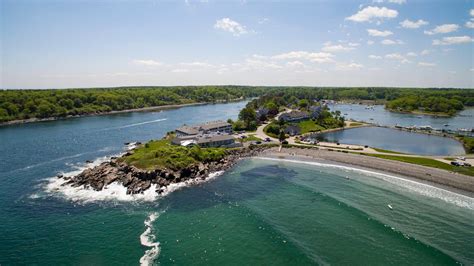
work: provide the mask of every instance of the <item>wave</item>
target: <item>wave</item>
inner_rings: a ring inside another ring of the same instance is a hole
[[[383,180],[395,185],[402,187],[411,191],[428,197],[440,199],[446,202],[457,206],[474,210],[474,198],[463,195],[437,187],[396,176],[363,169],[341,165],[297,160],[283,159],[264,157],[255,157],[255,159],[259,159],[273,161],[280,161],[292,163],[303,164],[336,169],[361,173],[365,175],[375,177]]]
[[[108,130],[119,129],[127,128],[132,127],[138,126],[146,124],[154,123],[164,121],[168,119],[166,118],[161,118],[163,119],[158,119],[154,120],[146,121],[138,123],[130,124],[122,126],[116,127],[114,127],[102,129],[102,131]]]
[[[147,247],[151,247],[151,249],[146,250],[144,254],[139,261],[142,266],[152,265],[153,261],[159,256],[160,250],[160,242],[156,242],[156,235],[153,234],[153,227],[152,223],[159,217],[160,213],[155,212],[150,214],[144,222],[146,228],[144,232],[140,235],[140,239],[141,245]]]

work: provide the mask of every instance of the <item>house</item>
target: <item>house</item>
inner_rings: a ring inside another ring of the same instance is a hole
[[[231,124],[224,121],[219,120],[217,121],[213,121],[195,125],[191,126],[184,125],[180,127],[175,130],[177,138],[178,137],[185,136],[189,136],[201,134],[220,133],[231,134],[232,132],[232,126]]]
[[[299,135],[301,134],[301,130],[299,126],[295,125],[288,125],[284,130],[285,134],[287,134],[291,136]]]
[[[291,112],[284,113],[280,115],[279,119],[284,121],[285,122],[297,122],[309,119],[310,118],[310,114],[308,112],[300,111],[289,111]]]
[[[173,145],[178,145],[186,147],[194,145],[198,145],[205,148],[208,147],[237,147],[242,145],[235,142],[235,138],[231,135],[212,134],[210,135],[202,135],[184,136],[176,137],[171,141]]]
[[[256,111],[256,115],[258,120],[262,120],[266,118],[269,112],[270,111],[266,108],[262,107],[260,108]]]
[[[210,136],[204,136],[200,138],[197,139],[197,144],[201,147],[234,147],[236,146],[235,139],[233,136],[229,135],[212,135]]]
[[[322,107],[320,106],[311,106],[309,109],[311,119],[315,119],[319,118],[320,115],[322,111]]]
[[[196,135],[199,133],[199,129],[195,127],[189,126],[183,125],[185,126],[180,127],[175,130],[176,134],[176,136],[180,137],[183,136],[187,136]]]

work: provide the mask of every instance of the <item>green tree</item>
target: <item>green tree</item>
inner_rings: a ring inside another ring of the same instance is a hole
[[[250,107],[246,107],[240,111],[239,116],[239,120],[241,120],[244,122],[247,129],[250,129],[251,123],[256,121],[257,117],[256,118],[256,113],[254,109]]]

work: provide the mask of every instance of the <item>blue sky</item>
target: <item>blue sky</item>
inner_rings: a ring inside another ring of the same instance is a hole
[[[154,1],[18,1],[1,0],[1,88],[53,88],[146,85],[190,85],[219,84],[265,85],[432,87],[474,87],[474,3],[468,0],[422,1],[407,0],[329,1]]]

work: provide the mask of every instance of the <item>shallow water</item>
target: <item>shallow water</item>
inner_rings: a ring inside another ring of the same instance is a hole
[[[254,159],[244,160],[229,172],[193,187],[172,187],[166,197],[159,197],[150,190],[147,195],[136,197],[122,194],[120,187],[111,186],[102,193],[80,190],[76,191],[55,185],[57,173],[72,173],[86,167],[85,160],[93,160],[97,163],[126,149],[122,142],[143,141],[160,138],[167,132],[184,123],[189,124],[218,119],[235,118],[246,102],[189,107],[159,112],[122,114],[4,127],[0,128],[0,181],[0,265],[19,264],[86,264],[131,265],[152,263],[171,264],[286,264],[437,264],[474,263],[472,199],[386,176],[318,165],[310,165]],[[391,204],[395,210],[390,211],[386,204]]]

